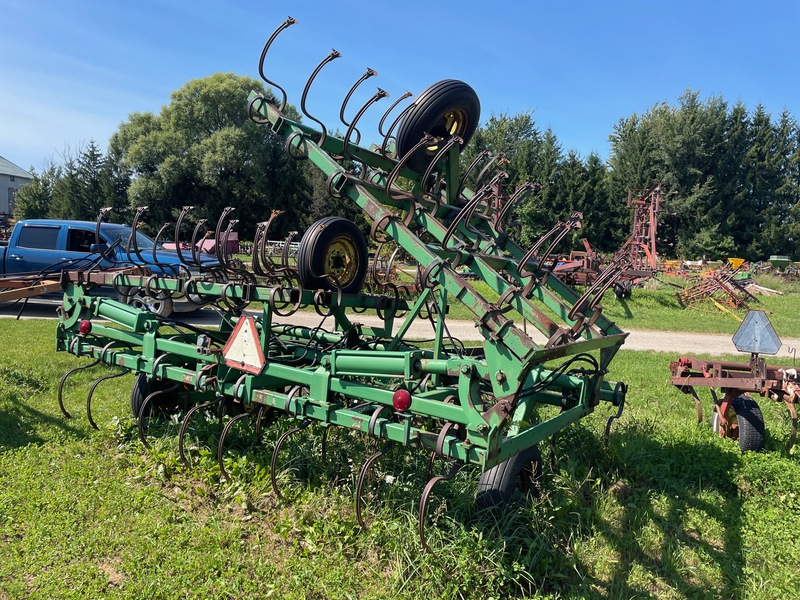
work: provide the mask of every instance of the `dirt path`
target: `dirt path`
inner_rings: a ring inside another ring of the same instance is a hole
[[[629,335],[624,344],[623,349],[660,351],[669,353],[694,355],[701,354],[739,354],[731,340],[731,336],[726,334],[701,334],[686,332],[677,332],[642,330],[626,330]],[[448,321],[449,334],[463,341],[477,341],[483,339],[478,330],[471,321]],[[286,319],[278,319],[279,322],[311,327],[319,325],[321,317],[313,312],[299,312]],[[55,318],[55,304],[42,304],[38,305],[31,303],[25,310],[23,318]],[[411,339],[429,339],[433,337],[433,329],[429,323],[418,321],[412,324],[409,334]],[[213,311],[202,311],[187,315],[189,322],[199,325],[210,325],[218,319]],[[792,357],[795,349],[800,349],[800,338],[780,338],[783,344],[777,356]],[[381,322],[375,316],[365,315],[353,315],[352,320],[368,326],[381,326]],[[0,310],[0,317],[15,317],[17,311],[12,309]],[[544,343],[543,336],[534,336],[536,343]],[[324,326],[332,328],[332,318]],[[178,318],[186,318],[180,314]]]
[[[731,336],[726,334],[701,334],[686,332],[677,332],[642,330],[626,330],[629,335],[622,348],[633,350],[648,350],[682,354],[739,354],[731,340]],[[448,321],[449,334],[463,341],[475,341],[483,339],[480,333],[473,323],[468,321]],[[410,328],[410,337],[414,339],[424,339],[433,337],[433,330],[430,324],[416,321]],[[313,313],[297,313],[291,317],[292,323],[312,327],[319,324],[320,317]],[[790,338],[781,338],[783,344],[777,356],[792,356],[794,349],[800,348],[800,339]],[[378,326],[382,323],[376,318],[365,314],[352,319],[365,325]],[[538,342],[544,342],[543,338],[533,338]]]

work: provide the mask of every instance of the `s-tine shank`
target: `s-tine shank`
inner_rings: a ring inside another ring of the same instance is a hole
[[[264,65],[267,54],[273,42],[280,33],[292,25],[297,24],[295,19],[289,16],[272,34],[263,48],[259,62],[259,75],[267,84],[273,88],[278,89],[281,93],[282,99],[279,105],[277,105],[279,112],[283,113],[287,103],[287,95],[285,91],[281,86],[267,78],[264,72]]]

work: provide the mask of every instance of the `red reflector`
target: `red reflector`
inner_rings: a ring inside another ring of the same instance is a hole
[[[410,408],[411,402],[411,395],[406,389],[400,389],[395,391],[392,397],[392,402],[395,409],[400,412],[404,412]]]
[[[92,325],[91,321],[87,320],[82,320],[79,325],[79,334],[86,335],[90,333],[92,329]]]

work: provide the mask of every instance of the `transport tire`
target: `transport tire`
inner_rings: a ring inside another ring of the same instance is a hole
[[[613,284],[614,293],[617,299],[622,300],[627,299],[631,297],[632,289],[632,282],[628,280],[629,281],[618,281]]]
[[[155,391],[168,388],[174,386],[175,382],[164,380],[153,380],[149,378],[143,373],[137,374],[133,385],[131,391],[130,399],[131,409],[134,418],[138,418],[142,406],[146,398]],[[160,410],[168,413],[175,412],[179,407],[180,403],[179,392],[164,394],[156,397],[155,405]],[[152,413],[152,404],[147,411],[147,415]]]
[[[729,419],[735,419],[738,426],[738,442],[741,451],[760,451],[764,449],[765,443],[765,426],[763,415],[757,402],[751,397],[747,395],[741,395],[730,403]],[[711,418],[711,427],[713,432],[719,433],[719,416],[715,408]]]
[[[477,488],[476,501],[476,506],[481,509],[505,505],[509,503],[516,489],[526,494],[532,492],[538,496],[536,485],[542,474],[542,461],[540,451],[536,446],[532,446],[481,474]]]
[[[477,95],[471,87],[463,81],[448,79],[434,84],[423,91],[409,109],[399,126],[397,136],[397,155],[401,158],[420,142],[426,133],[438,138],[440,141],[449,139],[453,135],[457,135],[464,140],[462,149],[466,146],[477,128],[480,117],[480,103]],[[423,174],[440,147],[439,143],[419,150],[406,162],[409,168],[418,173]]]
[[[764,449],[765,443],[765,425],[763,415],[757,402],[751,397],[747,395],[741,395],[734,400],[731,404],[736,415],[739,432],[739,447],[742,452],[751,451],[760,451]]]
[[[297,258],[297,268],[300,282],[304,289],[324,289],[330,291],[336,291],[338,283],[344,293],[354,294],[359,292],[364,281],[368,265],[366,240],[362,232],[353,222],[341,217],[326,217],[314,223],[306,232],[300,242]],[[327,273],[334,278],[325,277]]]

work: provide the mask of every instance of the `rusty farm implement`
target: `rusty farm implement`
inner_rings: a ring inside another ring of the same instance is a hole
[[[782,344],[764,311],[750,310],[732,339],[738,351],[750,353],[748,363],[718,360],[706,360],[688,356],[682,356],[670,363],[671,376],[670,382],[680,390],[694,397],[699,424],[703,421],[702,403],[695,388],[708,388],[713,404],[711,423],[712,429],[722,437],[737,440],[742,451],[763,450],[765,442],[765,425],[762,412],[754,396],[759,396],[785,404],[791,419],[791,429],[787,453],[794,444],[797,432],[797,416],[796,405],[800,399],[800,382],[796,368],[768,365],[762,355],[775,355],[780,349]]]
[[[182,457],[185,432],[198,411],[216,409],[231,415],[218,441],[221,475],[226,436],[240,419],[254,419],[261,426],[281,418],[297,422],[275,442],[272,464],[273,485],[279,449],[291,434],[316,424],[323,433],[335,426],[363,433],[385,445],[363,462],[356,487],[356,508],[361,523],[362,487],[371,467],[391,445],[418,448],[450,464],[448,475],[430,477],[423,491],[418,513],[423,546],[426,505],[435,485],[469,463],[481,467],[477,502],[482,506],[503,504],[541,461],[537,445],[593,411],[602,401],[611,404],[618,418],[624,405],[625,384],[606,381],[609,365],[627,335],[603,315],[599,301],[612,283],[600,277],[580,295],[554,275],[546,259],[576,220],[560,223],[528,249],[514,241],[510,218],[515,206],[538,186],[530,183],[506,191],[505,175],[487,153],[462,167],[459,154],[479,123],[479,101],[473,89],[459,80],[444,80],[427,88],[386,127],[391,113],[407,93],[384,113],[379,126],[383,144],[367,148],[360,146],[359,119],[388,93],[379,88],[349,121],[344,114],[355,89],[375,73],[369,69],[350,89],[339,112],[347,131],[339,138],[307,110],[307,93],[324,66],[339,56],[335,50],[312,71],[299,106],[313,127],[288,118],[286,92],[263,74],[267,53],[279,33],[295,22],[289,18],[266,43],[259,66],[261,76],[281,98],[251,94],[247,108],[252,119],[282,139],[291,158],[309,161],[326,176],[329,195],[357,203],[371,223],[370,243],[352,222],[332,215],[313,224],[300,239],[295,262],[268,251],[269,229],[278,212],[258,226],[249,266],[233,261],[224,248],[236,222],[226,209],[214,229],[216,262],[203,264],[192,250],[184,251],[184,268],[172,275],[79,271],[63,273],[64,296],[58,329],[58,349],[95,361],[78,368],[105,363],[136,374],[130,401],[143,438],[157,407],[180,417],[179,445]],[[92,296],[88,292],[99,282],[165,299],[179,293],[199,303],[214,303],[221,315],[220,327],[194,327],[112,299]],[[448,309],[455,300],[465,305],[483,339],[477,347],[466,347],[449,332]],[[412,259],[418,281],[403,289],[386,276],[399,250]],[[179,252],[191,207],[186,207],[175,225],[164,225],[158,238],[171,231]],[[409,338],[412,323],[429,322],[430,339],[424,344]],[[315,327],[298,325],[292,317],[302,310],[317,316]],[[195,249],[206,224],[196,224],[188,248]],[[466,186],[469,175],[477,174],[475,192]],[[458,270],[468,266],[475,278],[466,280]],[[293,235],[281,246],[288,250],[296,240]],[[387,257],[388,269],[374,267]]]

